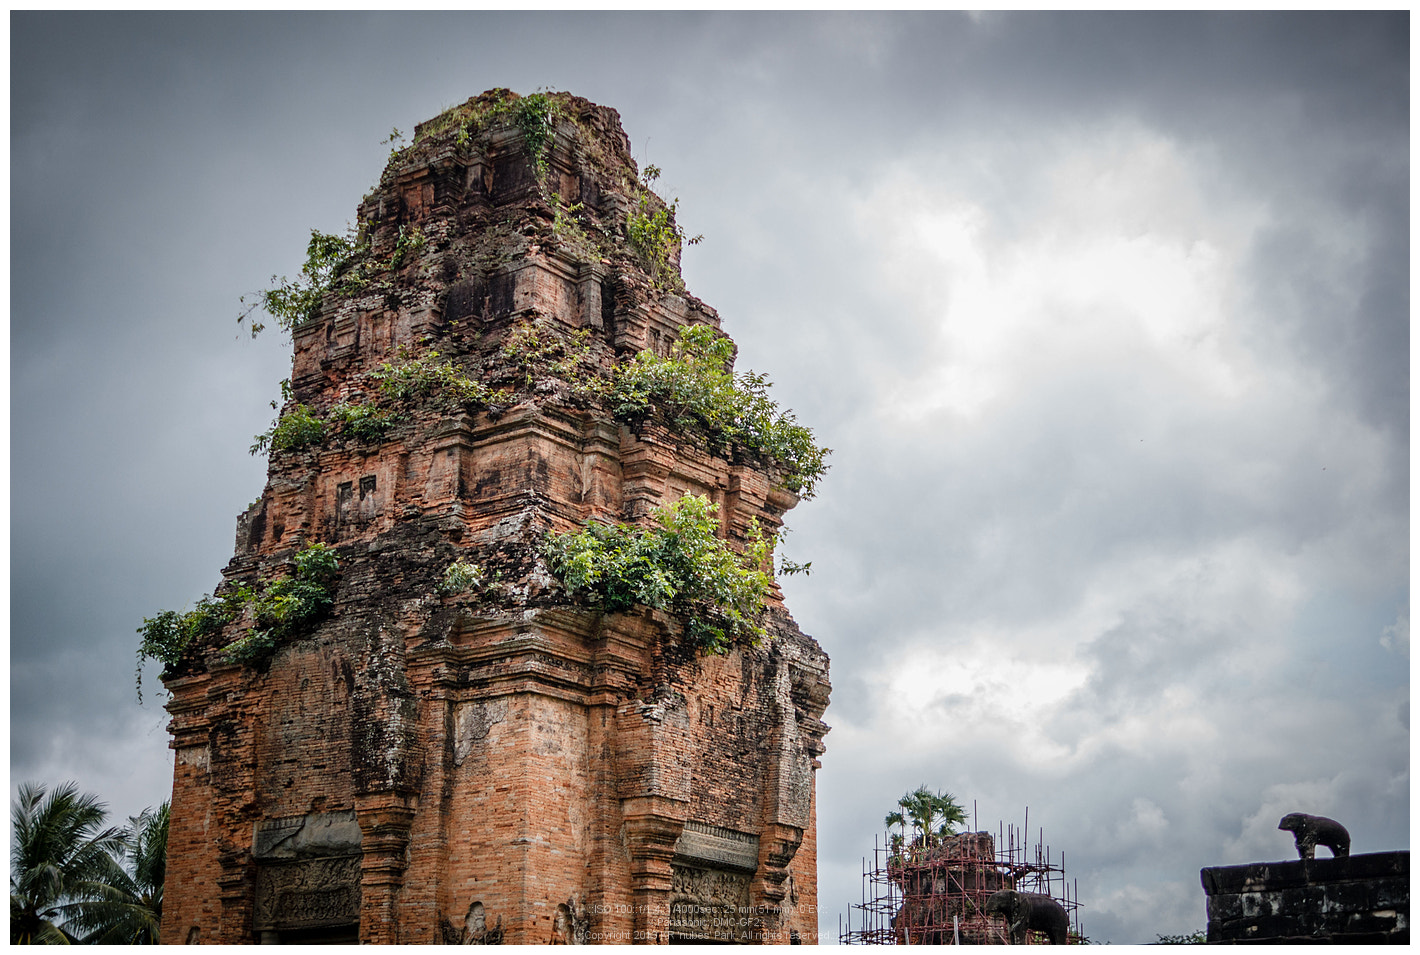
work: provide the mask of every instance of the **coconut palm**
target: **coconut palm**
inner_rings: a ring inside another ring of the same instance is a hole
[[[83,941],[96,944],[158,944],[163,894],[170,810],[166,801],[155,810],[150,808],[130,819],[129,826],[124,829],[119,854],[121,865],[106,884],[93,886],[91,897],[71,905],[67,927],[73,931],[83,933]]]
[[[46,795],[43,785],[23,783],[12,806],[11,895],[10,935],[12,944],[66,943],[78,940],[61,923],[68,918],[75,903],[91,898],[122,871],[113,858],[122,845],[123,831],[116,827],[104,828],[106,809],[96,796],[79,793],[73,782],[59,785]]]

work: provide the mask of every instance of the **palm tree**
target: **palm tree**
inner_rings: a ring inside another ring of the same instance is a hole
[[[884,824],[886,828],[890,829],[894,826],[899,826],[905,835],[906,820],[902,812],[896,811],[888,813],[885,817]]]
[[[107,884],[96,886],[91,898],[74,904],[68,926],[85,933],[82,941],[94,944],[158,944],[163,894],[170,811],[170,804],[165,802],[155,810],[150,808],[130,819],[130,825],[123,830],[119,858],[123,864]]]
[[[890,833],[888,844],[888,848],[894,859],[899,855],[905,843],[906,820],[901,812],[894,811],[887,814],[884,820],[885,827],[889,830],[894,826],[899,826],[900,833]]]
[[[905,794],[898,802],[901,812],[889,813],[889,825],[896,823],[905,826],[905,820],[910,820],[914,831],[913,843],[932,843],[953,833],[955,825],[966,821],[965,811],[950,793],[933,793],[924,783],[916,790]]]
[[[121,871],[114,858],[122,843],[123,831],[117,827],[103,828],[107,810],[95,795],[79,793],[73,782],[60,785],[46,795],[43,785],[23,783],[12,806],[11,901],[10,935],[12,944],[65,943],[78,940],[60,924],[60,918],[67,918],[75,903],[89,898]]]

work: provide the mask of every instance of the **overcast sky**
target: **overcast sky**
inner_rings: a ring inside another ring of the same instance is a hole
[[[829,942],[859,891],[860,862],[899,796],[923,782],[976,806],[982,829],[1029,816],[1078,883],[1085,931],[1094,941],[1139,942],[1204,928],[1200,867],[1294,857],[1279,817],[1296,809],[1340,819],[1358,852],[1409,848],[1409,15],[738,15],[583,14],[123,15],[11,14],[11,782],[75,780],[125,816],[167,798],[171,783],[162,694],[151,670],[141,707],[132,687],[137,624],[212,591],[233,551],[235,516],[262,492],[266,462],[246,454],[289,370],[289,345],[273,330],[255,342],[238,338],[238,297],[299,268],[309,230],[341,231],[384,166],[385,138],[491,87],[565,89],[619,110],[639,161],[658,165],[686,229],[706,238],[684,256],[688,288],[718,309],[746,368],[770,374],[777,397],[835,451],[818,498],[791,512],[787,555],[814,570],[784,583],[791,611],[832,657],[831,729],[819,779],[821,925]]]

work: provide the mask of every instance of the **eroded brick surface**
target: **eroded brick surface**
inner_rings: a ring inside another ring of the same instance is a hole
[[[542,183],[517,125],[490,120],[462,136],[461,123],[499,100],[488,93],[424,126],[358,209],[369,261],[392,262],[401,235],[418,228],[425,244],[360,289],[326,294],[319,316],[295,330],[291,401],[326,417],[339,403],[372,402],[401,415],[377,441],[334,435],[309,447],[273,453],[264,495],[238,522],[236,554],[223,573],[227,589],[282,575],[299,546],[321,540],[337,547],[342,570],[331,614],[259,666],[223,663],[222,647],[253,627],[251,618],[237,620],[167,673],[176,761],[163,939],[166,943],[349,939],[387,943],[669,941],[671,933],[737,941],[817,941],[814,775],[825,731],[829,661],[773,596],[765,620],[773,639],[709,657],[686,644],[678,621],[661,612],[604,615],[568,600],[538,556],[544,535],[592,520],[645,522],[654,507],[694,492],[718,503],[725,537],[740,542],[754,520],[773,531],[796,501],[770,462],[704,444],[657,415],[627,427],[547,365],[504,350],[522,325],[555,342],[586,331],[583,373],[604,375],[643,348],[665,354],[686,323],[720,326],[715,310],[652,273],[623,237],[637,177],[616,112],[562,93]],[[432,400],[391,403],[372,375],[385,363],[434,352],[476,370],[501,395],[481,407],[454,408]],[[471,593],[442,597],[435,588],[456,557],[481,566],[486,582]]]

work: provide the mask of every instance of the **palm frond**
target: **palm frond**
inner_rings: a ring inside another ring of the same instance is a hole
[[[106,808],[96,796],[80,793],[74,783],[59,784],[47,793],[41,784],[21,784],[12,807],[11,898],[11,944],[125,943],[158,943],[169,814],[168,803],[132,818],[126,827],[104,827]]]

